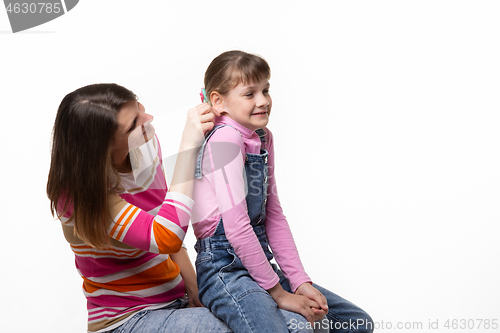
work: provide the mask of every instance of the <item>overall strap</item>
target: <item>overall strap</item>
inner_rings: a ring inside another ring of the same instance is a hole
[[[258,134],[261,141],[261,147],[264,147],[265,150],[267,150],[266,143],[267,145],[267,141],[266,137],[267,133],[261,128],[259,130],[258,128],[255,132]]]
[[[205,140],[199,150],[196,162],[195,175],[195,179],[201,179],[202,177],[202,163],[204,151],[207,143],[211,137],[215,132],[217,130],[223,127],[227,126],[231,127],[236,130],[234,127],[228,124],[222,124],[216,126],[205,136]]]

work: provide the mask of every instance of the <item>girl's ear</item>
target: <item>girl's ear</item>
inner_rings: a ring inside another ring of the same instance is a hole
[[[224,112],[223,111],[224,105],[222,96],[217,92],[216,93],[215,91],[210,94],[210,100],[213,108],[220,113]]]

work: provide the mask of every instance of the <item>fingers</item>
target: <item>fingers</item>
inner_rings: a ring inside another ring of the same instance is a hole
[[[195,108],[198,110],[199,114],[200,115],[208,113],[212,113],[217,116],[220,116],[220,113],[215,109],[207,103],[203,103],[199,105]]]
[[[311,300],[304,296],[300,296],[305,298],[304,299],[304,303],[302,305],[302,309],[301,314],[312,324],[317,320],[323,317],[323,314],[320,318],[316,313],[315,310],[319,308],[319,306],[315,301]]]
[[[214,127],[214,123],[210,122],[206,122],[208,123],[203,123],[201,124],[204,135],[205,134],[209,131]]]

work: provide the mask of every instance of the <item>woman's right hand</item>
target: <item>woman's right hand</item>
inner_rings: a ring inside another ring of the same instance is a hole
[[[279,282],[272,289],[267,290],[271,296],[277,304],[280,309],[282,309],[301,314],[303,316],[312,324],[319,319],[323,318],[323,314],[319,315],[314,310],[319,308],[319,304],[305,296],[293,294],[288,292],[283,289]]]
[[[187,113],[187,117],[181,141],[181,150],[187,150],[197,148],[200,146],[203,141],[205,133],[209,131],[214,127],[215,117],[221,114],[218,112],[207,103],[203,103],[193,108],[189,109]]]

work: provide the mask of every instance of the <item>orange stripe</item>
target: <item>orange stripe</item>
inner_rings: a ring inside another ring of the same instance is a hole
[[[108,282],[109,283],[96,283],[84,277],[84,288],[86,292],[92,293],[100,289],[113,290],[111,291],[122,292],[136,291],[155,287],[161,285],[176,278],[180,272],[178,265],[173,262],[170,258],[155,266],[130,277]],[[143,283],[144,281],[148,281],[148,283]]]
[[[120,217],[116,223],[115,224],[113,228],[110,233],[110,235],[113,235],[118,227],[120,223],[123,218],[127,213],[133,206],[131,205],[129,205],[122,215]]]
[[[125,230],[127,226],[139,208],[137,207],[135,207],[135,208],[129,216],[127,220],[125,222],[117,236],[116,239],[119,240],[122,234]]]

